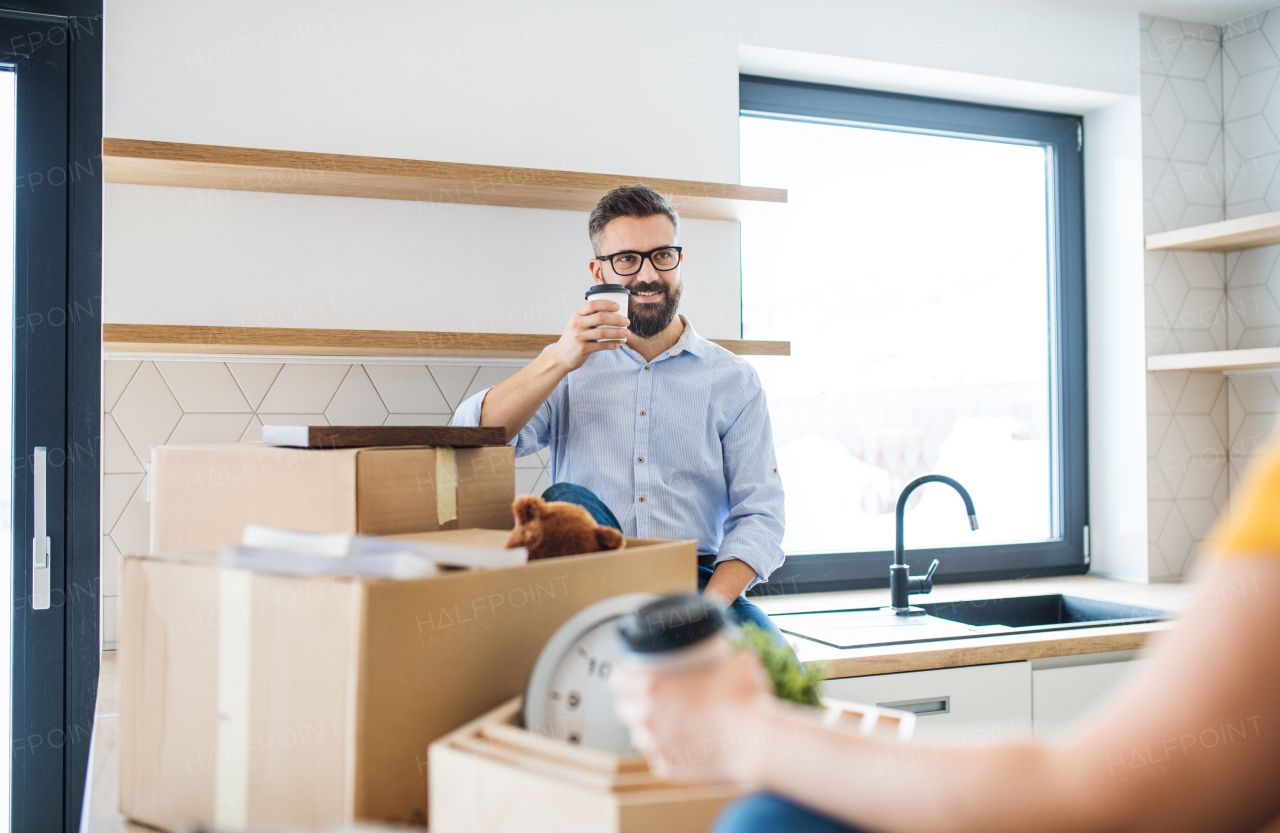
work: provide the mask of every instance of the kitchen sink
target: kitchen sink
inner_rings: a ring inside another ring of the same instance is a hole
[[[968,625],[979,626],[1000,625],[1018,629],[1054,626],[1107,623],[1113,625],[1157,621],[1166,617],[1165,611],[1058,594],[1047,595],[935,603],[922,603],[917,605],[930,615],[943,619]]]
[[[1030,633],[1136,624],[1165,620],[1169,614],[1161,610],[1058,594],[918,604],[926,614],[907,617],[898,616],[885,607],[772,615],[771,619],[783,632],[839,648],[867,647],[975,638],[1016,633]]]

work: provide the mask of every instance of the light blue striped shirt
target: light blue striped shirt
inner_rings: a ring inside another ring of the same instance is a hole
[[[716,554],[715,563],[738,558],[756,571],[755,585],[783,563],[784,493],[776,462],[767,400],[755,370],[746,361],[699,336],[684,317],[685,330],[677,344],[648,363],[629,347],[593,353],[582,367],[568,374],[513,441],[519,458],[550,447],[551,482],[571,482],[589,488],[613,511],[626,535],[641,538],[697,539],[699,554]],[[479,425],[486,388],[459,405],[451,424],[466,426]]]

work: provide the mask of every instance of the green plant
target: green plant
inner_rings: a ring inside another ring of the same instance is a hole
[[[738,647],[751,649],[760,657],[773,686],[775,695],[782,699],[815,706],[821,705],[819,694],[819,683],[822,678],[821,668],[805,668],[788,645],[756,625],[744,624],[739,627],[734,643]]]

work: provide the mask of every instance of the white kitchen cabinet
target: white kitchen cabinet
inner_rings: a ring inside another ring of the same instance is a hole
[[[1145,662],[1133,659],[1134,651],[1108,653],[1035,660],[1031,660],[1033,730],[1038,735],[1064,728],[1107,696],[1129,675]]]
[[[980,744],[1030,735],[1032,728],[1031,663],[1017,662],[827,680],[822,687],[826,697],[906,709],[918,713],[916,739],[928,741],[947,741],[957,745]]]

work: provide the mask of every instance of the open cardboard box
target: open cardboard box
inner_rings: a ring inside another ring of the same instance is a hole
[[[520,726],[522,699],[518,696],[433,743],[430,749],[432,833],[706,833],[725,803],[742,794],[742,788],[728,784],[690,784],[662,781],[651,773],[643,757],[618,755],[531,733]],[[826,711],[795,706],[796,719],[812,721],[854,733],[903,740],[909,739],[915,720],[914,714],[828,699]]]
[[[124,561],[123,610],[120,645],[120,810],[131,819],[164,829],[272,827],[319,828],[356,820],[427,824],[428,747],[433,741],[521,692],[538,654],[555,630],[575,613],[604,598],[628,592],[684,593],[696,589],[696,542],[629,539],[625,550],[543,560],[501,569],[449,571],[433,577],[403,581],[284,575],[218,568],[214,554],[127,556]],[[509,533],[489,529],[403,535],[410,539],[502,547]]]

